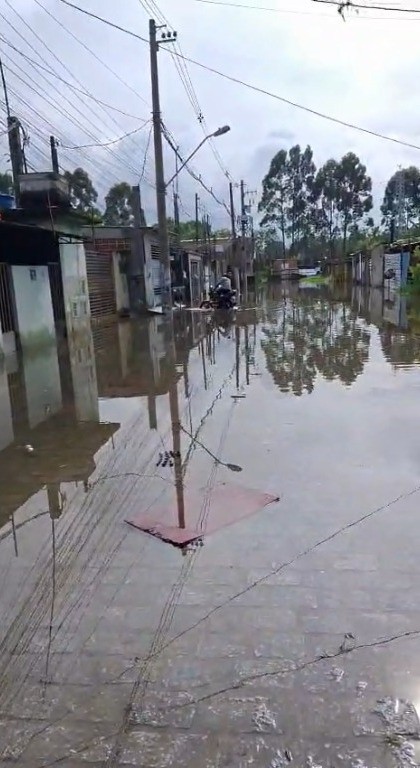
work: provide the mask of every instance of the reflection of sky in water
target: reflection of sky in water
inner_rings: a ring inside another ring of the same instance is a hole
[[[139,397],[121,398],[99,399],[99,419],[101,423],[123,423],[142,410],[147,409],[147,403],[144,398]]]

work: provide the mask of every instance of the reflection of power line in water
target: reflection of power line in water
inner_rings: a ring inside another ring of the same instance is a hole
[[[192,434],[181,425],[181,430],[186,434],[196,443],[204,450],[213,458],[217,465],[226,467],[227,468],[234,472],[241,472],[243,468],[241,466],[228,462],[224,462],[219,458],[199,440]]]

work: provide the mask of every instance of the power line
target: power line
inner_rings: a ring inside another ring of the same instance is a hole
[[[51,76],[57,79],[70,88],[79,93],[91,99],[95,102],[124,116],[137,120],[140,120],[144,118],[126,112],[90,94],[85,90],[74,85],[49,68],[44,66],[23,52],[8,40],[4,36],[0,34],[0,38],[4,44],[12,49],[35,67],[46,72]]]
[[[127,138],[132,136],[140,132],[145,126],[151,122],[150,118],[149,120],[145,121],[141,126],[114,139],[106,142],[95,143],[75,146],[68,146],[61,144],[59,145],[62,147],[69,150],[76,150],[100,147],[108,147],[116,144]]]
[[[263,88],[246,82],[237,77],[228,74],[200,62],[189,57],[183,56],[177,52],[174,52],[175,55],[196,66],[215,75],[253,91],[269,97],[300,110],[342,126],[367,134],[380,139],[420,151],[420,146],[398,139],[380,133],[329,115],[297,103]],[[72,8],[101,22],[121,32],[148,44],[150,42],[139,35],[112,22],[88,11],[72,3],[68,0],[58,0]],[[329,3],[333,0],[314,0],[317,2],[322,2]]]
[[[68,67],[45,42],[27,22],[18,11],[11,6],[9,0],[5,0],[7,5],[15,14],[22,23],[28,29],[47,51],[70,76],[74,80],[82,87],[84,86],[80,81]],[[0,14],[19,37],[25,42],[44,64],[50,64],[45,59],[26,37],[12,25],[9,19],[2,14]],[[121,131],[121,126],[111,114],[110,117],[104,108],[100,107],[108,119]],[[93,116],[102,122],[103,118],[95,111],[91,109]],[[79,106],[73,107],[85,120],[87,118],[79,108]],[[95,130],[96,126],[89,121]],[[89,91],[86,92],[91,95]]]
[[[214,6],[227,7],[250,10],[269,12],[280,14],[303,16],[309,16],[318,18],[322,16],[323,18],[334,19],[333,14],[319,14],[306,11],[294,10],[271,7],[230,2],[226,0],[192,0],[195,2]],[[357,18],[366,20],[375,21],[378,19],[371,16],[358,14]],[[397,17],[379,17],[379,20],[402,20]],[[376,6],[363,6],[367,9],[372,10],[376,10]],[[338,6],[339,3],[329,0],[329,4]],[[387,6],[386,10],[390,10]]]
[[[396,6],[392,7],[393,6],[370,5],[352,1],[354,0],[345,0],[345,2],[338,2],[335,0],[313,0],[313,2],[334,6],[341,15],[347,10],[356,9],[356,10],[361,9],[373,11],[387,11],[405,13],[409,13],[420,14],[420,9],[400,7]]]
[[[62,107],[50,100],[48,96],[45,96],[43,92],[38,90],[32,86],[23,78],[18,74],[7,64],[5,67],[7,69],[25,85],[48,104],[52,108],[62,114],[65,118],[69,119],[71,123],[80,129],[96,143],[98,143],[97,137],[85,126],[76,118],[72,115],[63,107]],[[120,164],[126,166],[129,171],[135,175],[137,174],[136,168],[124,161],[124,158],[116,156],[111,149],[106,148],[111,157]],[[23,73],[33,82],[36,82],[27,73]],[[90,124],[95,128],[94,123]]]
[[[140,177],[140,181],[138,182],[141,183],[142,182],[145,174],[145,169],[147,161],[150,144],[153,127],[153,125],[151,122],[150,126],[146,145]]]
[[[35,0],[36,4],[63,29],[77,42],[97,60],[102,65],[120,81],[124,85],[141,100],[144,104],[148,105],[147,100],[137,91],[123,78],[114,70],[94,51],[82,40],[78,37],[46,8],[42,4],[39,0]]]
[[[230,211],[226,204],[217,197],[211,188],[208,187],[199,175],[197,175],[186,163],[185,168],[191,177],[201,185],[206,191],[220,206],[224,207],[228,214],[230,215]],[[178,148],[174,142],[171,136],[167,130],[165,125],[162,123],[163,134],[167,142],[183,165],[184,160],[180,153]]]

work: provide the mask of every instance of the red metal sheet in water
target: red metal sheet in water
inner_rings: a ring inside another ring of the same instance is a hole
[[[217,531],[223,527],[231,525],[251,515],[274,501],[278,501],[278,497],[255,490],[233,484],[219,483],[210,491],[205,487],[197,489],[185,488],[184,497],[184,521],[180,520],[176,504],[144,513],[126,521],[130,525],[177,546],[184,546],[210,533]]]

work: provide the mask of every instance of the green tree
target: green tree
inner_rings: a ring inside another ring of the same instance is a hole
[[[131,186],[126,182],[120,182],[111,187],[105,198],[105,206],[104,223],[110,225],[130,226],[134,221],[133,204],[133,194]]]
[[[408,230],[420,226],[420,171],[417,167],[412,166],[396,171],[386,185],[383,201],[381,206],[382,222],[389,230],[392,221],[397,215],[397,211],[399,203],[399,194],[401,189],[403,194],[402,197],[403,213],[405,229]]]
[[[94,209],[98,198],[98,194],[89,176],[85,170],[81,168],[77,168],[72,172],[66,171],[64,176],[69,186],[71,206],[79,213],[88,214]]]
[[[7,172],[0,172],[0,193],[7,194],[14,194],[13,179],[10,173],[6,171]]]
[[[280,235],[282,246],[283,257],[286,257],[286,233],[288,222],[288,204],[290,185],[289,178],[288,155],[287,151],[282,149],[272,159],[270,165],[269,170],[263,180],[262,187],[263,188],[261,200],[258,207],[259,212],[264,214],[261,223],[262,229],[276,230]]]
[[[342,251],[345,256],[347,246],[347,242],[350,230],[358,225],[373,207],[371,178],[367,174],[366,166],[362,164],[356,154],[349,152],[341,159],[337,166],[335,175],[336,179],[336,205],[342,238]]]
[[[326,244],[329,251],[330,259],[334,257],[336,249],[336,240],[339,233],[337,202],[336,182],[338,162],[333,159],[329,159],[318,171],[315,178],[313,187],[312,196],[313,207],[312,210],[312,220],[313,230],[316,237]]]
[[[300,145],[296,145],[290,149],[287,164],[289,179],[288,227],[287,232],[290,238],[292,253],[296,253],[300,245],[304,243],[309,237],[312,220],[311,213],[311,208],[313,204],[313,192],[316,170],[311,147],[308,145],[305,150],[301,151]]]
[[[312,224],[311,210],[313,205],[313,189],[316,171],[312,150],[309,145],[302,151],[300,145],[295,145],[288,151],[282,149],[272,159],[269,170],[263,181],[263,191],[261,200],[259,204],[259,211],[264,214],[261,223],[262,228],[276,229],[280,236],[283,248],[283,255],[285,258],[287,249],[286,240],[290,239],[290,251],[295,254],[301,245],[305,243],[310,235]]]

